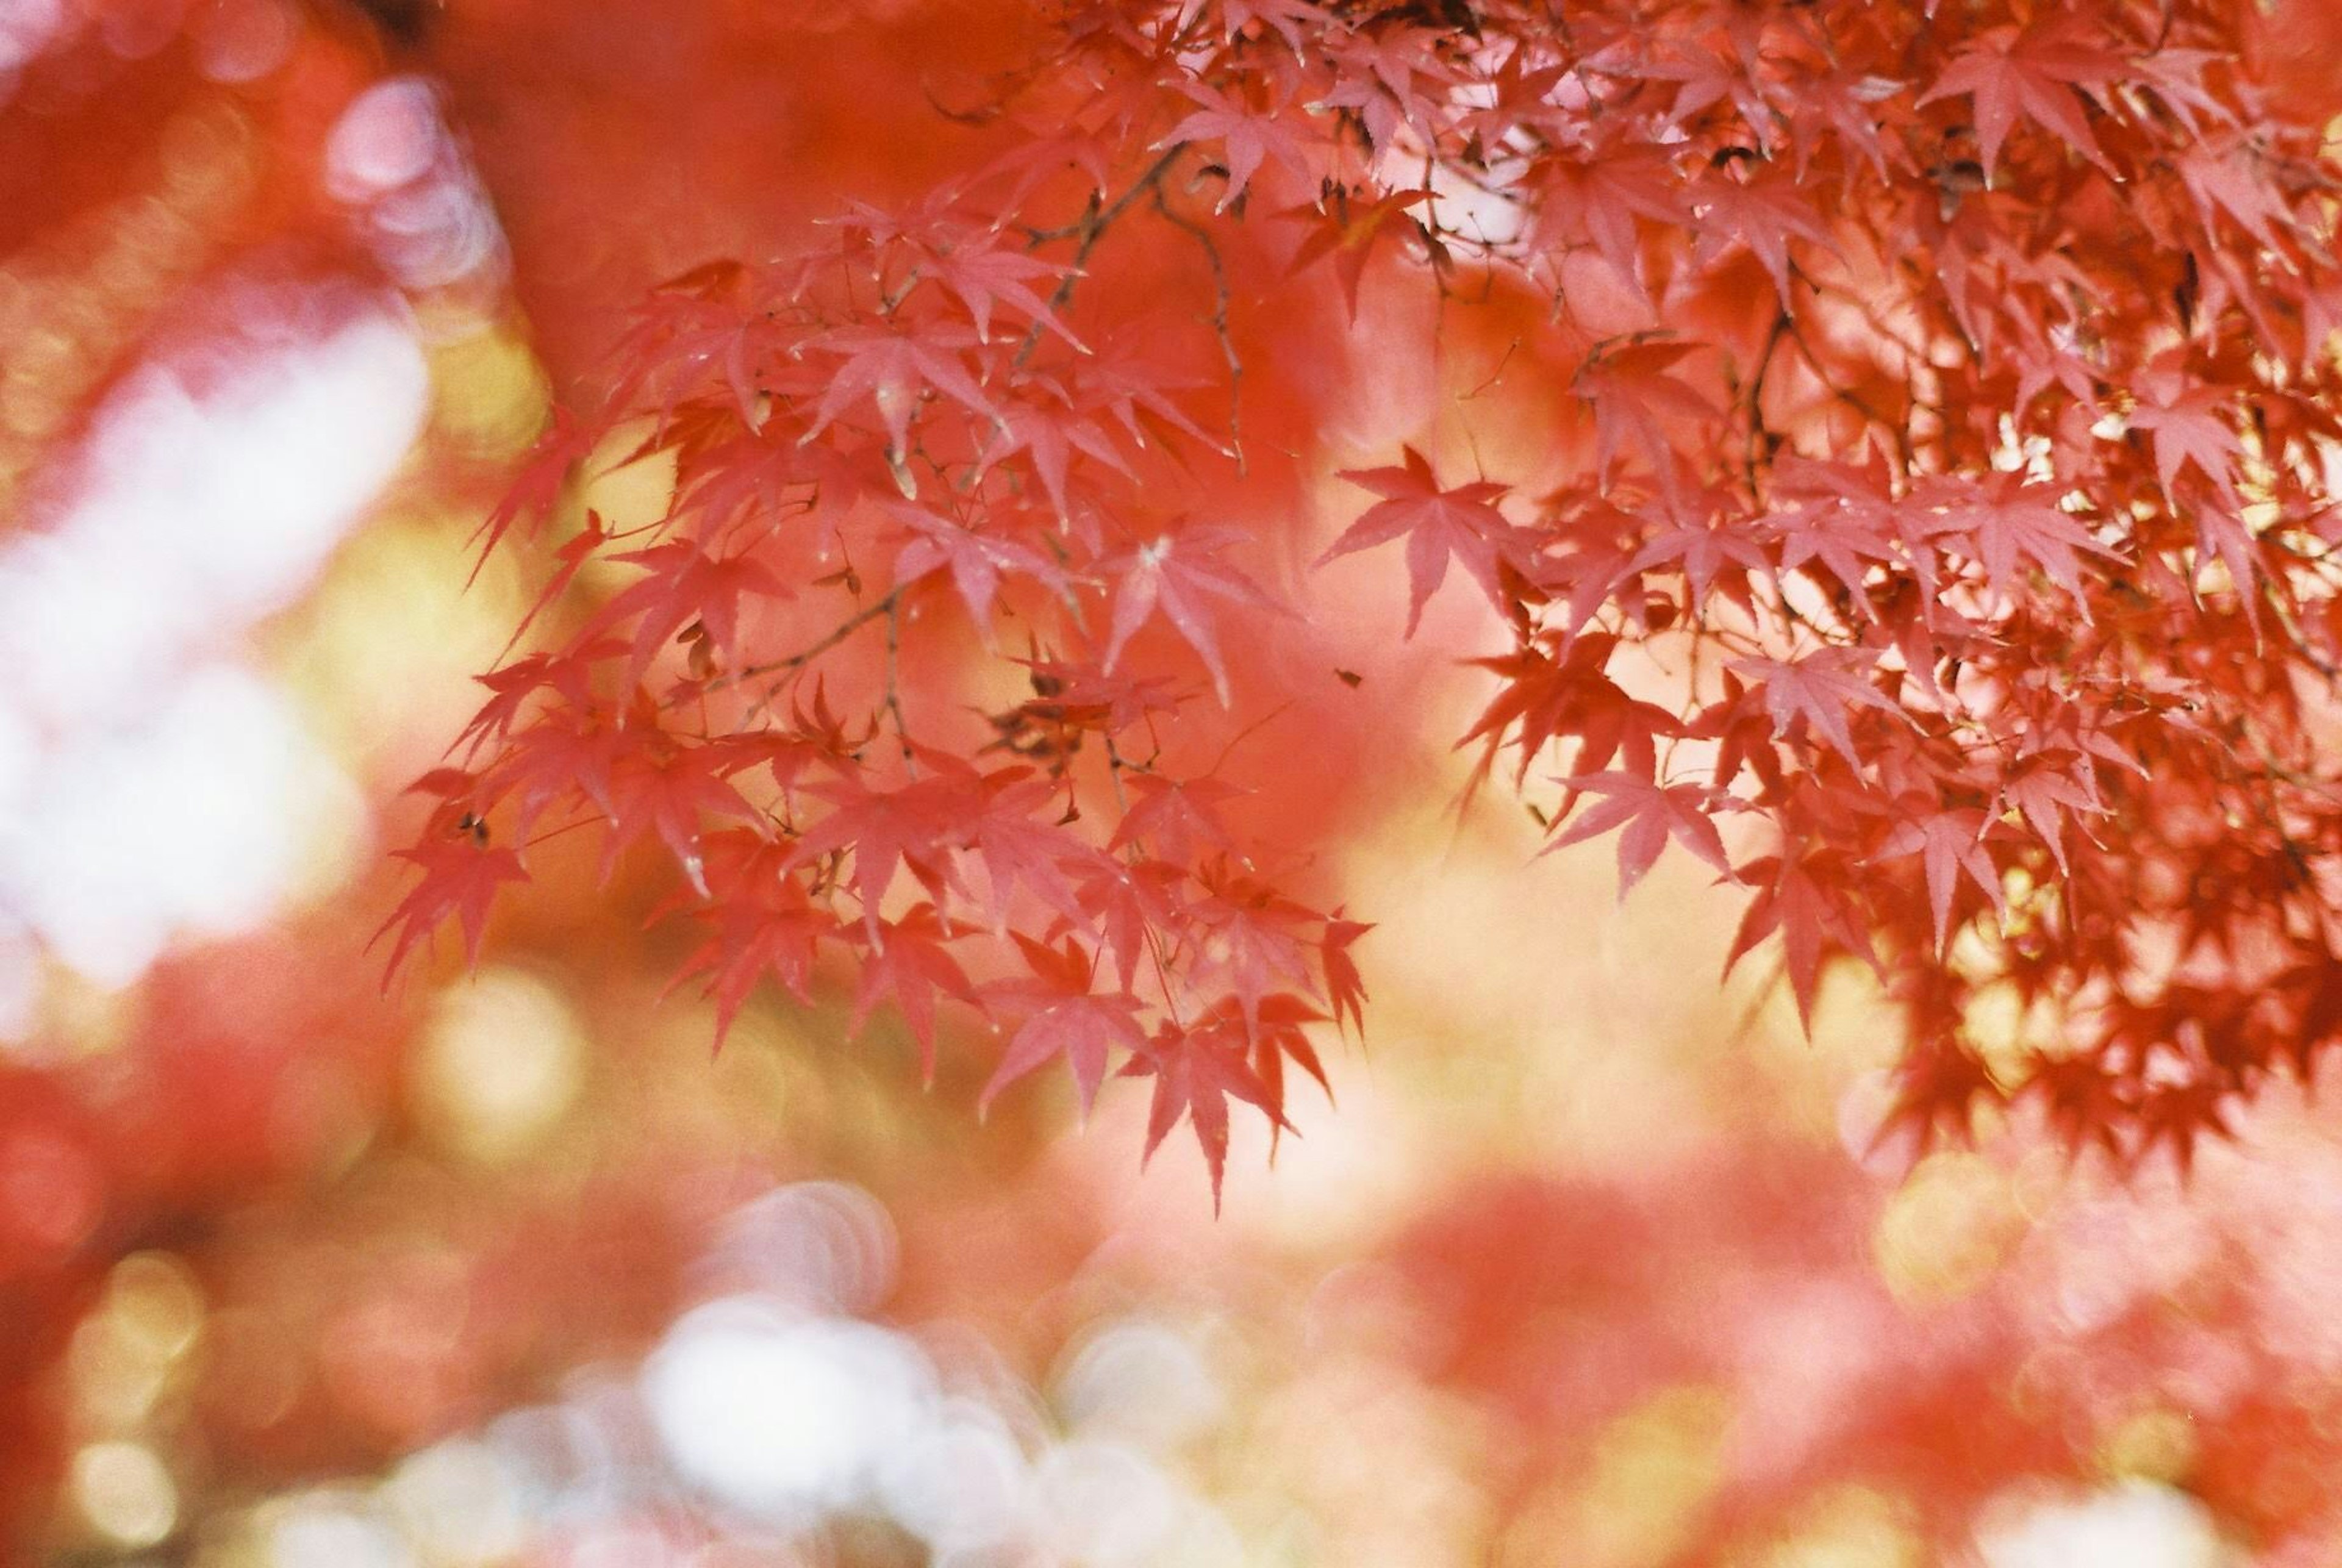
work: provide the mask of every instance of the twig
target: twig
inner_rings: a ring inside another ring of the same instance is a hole
[[[1104,233],[1143,194],[1156,187],[1187,145],[1176,142],[1165,150],[1132,185],[1102,209],[1093,194],[1091,208],[1069,233],[1079,235],[1079,241],[1069,268],[1049,298],[1046,316],[1034,320],[1011,363],[1012,370],[1022,370],[1038,347],[1048,318],[1056,316],[1072,297],[1087,260]],[[1065,237],[1068,231],[1034,231],[1035,244],[1056,237]]]
[[[904,590],[899,584],[886,595],[850,616],[816,641],[796,653],[777,660],[764,661],[720,674],[699,685],[689,695],[696,695],[765,675],[798,670],[841,644],[866,624],[893,613]],[[676,706],[683,698],[671,698],[666,706]]]
[[[1210,319],[1229,374],[1229,421],[1230,450],[1241,476],[1246,470],[1241,434],[1242,362],[1235,347],[1229,327],[1231,295],[1224,264],[1216,243],[1201,225],[1170,209],[1158,185],[1152,195],[1157,212],[1169,223],[1194,237],[1203,250],[1215,279],[1215,305]]]
[[[898,590],[887,596],[885,606],[885,617],[886,622],[885,706],[891,718],[898,738],[898,744],[907,770],[916,774],[916,761],[900,702],[898,676],[900,641],[900,594]]]

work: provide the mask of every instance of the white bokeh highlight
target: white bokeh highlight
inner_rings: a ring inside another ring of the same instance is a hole
[[[419,77],[386,78],[359,94],[339,117],[325,147],[325,176],[329,190],[352,209],[375,255],[400,284],[410,291],[500,287],[509,268],[504,235],[483,185],[445,121],[435,89]]]
[[[2232,1562],[2207,1509],[2200,1502],[2169,1487],[2133,1480],[2084,1496],[2042,1500],[1982,1538],[1978,1552],[1986,1568],[2225,1568]]]
[[[858,1186],[817,1181],[778,1186],[739,1208],[720,1229],[702,1271],[721,1292],[679,1314],[638,1367],[590,1369],[555,1403],[505,1413],[476,1437],[449,1440],[490,1483],[445,1491],[443,1530],[451,1539],[569,1563],[701,1563],[736,1545],[757,1561],[823,1562],[831,1533],[851,1521],[885,1521],[916,1540],[937,1568],[1233,1568],[1249,1559],[1230,1523],[1184,1480],[1165,1444],[1203,1437],[1226,1403],[1202,1353],[1168,1323],[1133,1317],[1100,1325],[1046,1391],[1025,1387],[966,1351],[966,1329],[947,1323],[916,1333],[873,1317],[894,1285],[896,1238],[883,1206]],[[386,1500],[403,1520],[431,1490],[404,1469],[353,1512],[363,1516]],[[1176,1408],[1166,1420],[1138,1420],[1133,1408],[1158,1400]]]
[[[72,967],[108,985],[131,982],[177,936],[226,934],[265,920],[295,883],[304,849],[295,825],[321,797],[349,797],[352,788],[306,735],[280,695],[238,662],[248,629],[299,597],[396,470],[423,425],[429,399],[425,362],[410,329],[393,311],[270,289],[236,301],[248,330],[192,359],[155,361],[133,373],[100,409],[55,515],[0,544],[0,664],[12,677],[0,693],[0,948],[34,939]],[[23,1013],[22,992],[0,997],[0,1024]]]
[[[872,1496],[883,1461],[921,1434],[937,1398],[932,1368],[909,1343],[884,1329],[850,1319],[800,1317],[786,1307],[760,1298],[744,1297],[709,1303],[676,1323],[644,1370],[642,1388],[655,1426],[679,1474],[725,1504],[773,1524],[801,1527]]]

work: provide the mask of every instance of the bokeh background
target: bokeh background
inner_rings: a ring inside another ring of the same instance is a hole
[[[775,245],[840,199],[916,192],[954,155],[935,108],[1018,46],[1016,8],[902,0],[805,11],[753,0],[470,0],[365,6],[280,0],[0,0],[0,1562],[275,1568],[456,1568],[456,1564],[1445,1565],[2202,1568],[2342,1562],[2342,1112],[2280,1094],[2193,1174],[2077,1167],[2020,1126],[1924,1157],[1878,1127],[1896,1044],[1856,976],[1834,976],[1811,1040],[1759,968],[1717,982],[1737,905],[1674,864],[1616,909],[1604,846],[1539,859],[1536,825],[1502,801],[1455,813],[1471,683],[1435,658],[1412,676],[1424,723],[1380,745],[1389,799],[1345,852],[1376,1007],[1367,1047],[1328,1042],[1339,1105],[1306,1104],[1279,1149],[1241,1129],[1219,1219],[1198,1157],[1177,1140],[1142,1171],[1140,1105],[1111,1092],[1086,1127],[1064,1094],[973,1114],[982,1064],[960,1060],[924,1092],[908,1042],[882,1024],[849,1046],[844,1012],[760,997],[713,1059],[709,1009],[678,991],[651,880],[546,873],[553,892],[499,916],[475,973],[444,953],[385,992],[366,941],[397,895],[383,854],[413,823],[400,788],[439,758],[535,585],[504,556],[466,584],[471,532],[633,291],[706,258]],[[2269,35],[2290,91],[2335,95],[2336,9],[2304,0]],[[565,504],[620,516],[656,478],[623,473]]]

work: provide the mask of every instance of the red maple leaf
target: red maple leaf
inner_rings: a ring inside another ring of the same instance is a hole
[[[1406,536],[1410,593],[1407,635],[1416,632],[1426,604],[1443,581],[1451,560],[1460,563],[1500,609],[1506,602],[1497,567],[1501,560],[1524,569],[1529,557],[1526,534],[1507,522],[1493,504],[1508,493],[1506,485],[1481,480],[1443,489],[1426,458],[1413,446],[1405,446],[1403,466],[1342,471],[1340,477],[1386,498],[1370,508],[1318,557],[1316,565]]]
[[[1970,554],[1983,564],[1988,586],[2004,594],[2016,591],[2021,560],[2029,557],[2051,581],[2079,600],[2082,596],[2080,551],[2113,559],[2117,553],[2094,538],[2060,505],[2061,493],[2055,485],[2028,482],[2016,474],[1998,474],[1985,481],[1933,477],[1916,487],[1915,497],[1923,504],[1942,508],[1940,514],[1920,524],[1935,541],[1965,541]]]
[[[1957,881],[1963,874],[1983,892],[1997,912],[2004,908],[2000,873],[1981,844],[1989,822],[1983,811],[1971,808],[1946,809],[1922,798],[1898,803],[1898,809],[1908,814],[1894,826],[1876,854],[1882,860],[1917,855],[1922,858],[1937,951],[1947,950],[1950,934],[1950,918]]]
[[[866,928],[876,937],[881,903],[899,869],[907,867],[935,898],[941,898],[946,884],[945,851],[966,842],[971,824],[986,807],[981,783],[974,769],[949,758],[936,758],[937,771],[892,790],[872,788],[859,774],[809,787],[808,793],[831,803],[832,811],[801,834],[788,854],[789,868],[849,849],[853,858],[852,889],[863,910]]]
[[[1005,576],[1019,574],[1056,592],[1067,583],[1064,572],[1042,552],[1014,539],[986,534],[975,527],[906,504],[896,503],[887,508],[908,536],[895,560],[895,581],[899,588],[939,571],[947,574],[976,627],[989,636],[994,604]]]
[[[1178,864],[1193,860],[1199,845],[1226,851],[1236,847],[1227,829],[1218,817],[1218,807],[1250,792],[1213,777],[1179,780],[1157,773],[1134,773],[1126,778],[1126,788],[1135,798],[1107,846],[1114,851],[1138,841],[1152,845],[1160,857]]]
[[[1239,202],[1265,159],[1273,158],[1297,179],[1306,179],[1309,172],[1300,136],[1279,105],[1257,109],[1231,98],[1206,83],[1182,83],[1182,90],[1203,106],[1183,118],[1155,145],[1159,148],[1183,143],[1216,140],[1220,143],[1228,182],[1214,212],[1220,212]]]
[[[1867,707],[1903,716],[1901,705],[1862,676],[1877,663],[1879,654],[1867,650],[1834,648],[1820,650],[1793,661],[1746,657],[1731,661],[1730,668],[1756,679],[1777,738],[1787,734],[1797,722],[1806,721],[1854,767],[1861,766],[1846,715],[1850,708]]]
[[[1790,241],[1827,246],[1829,240],[1812,199],[1800,192],[1798,182],[1785,175],[1739,179],[1720,171],[1693,188],[1692,196],[1697,225],[1693,254],[1694,265],[1707,265],[1728,244],[1743,244],[1773,278],[1783,310],[1790,309]]]
[[[921,902],[897,920],[880,923],[865,955],[847,1033],[858,1034],[879,1000],[892,996],[919,1048],[923,1082],[932,1085],[935,1073],[935,1004],[937,993],[973,1004],[977,996],[961,964],[945,944],[964,933],[947,924],[932,903]]]
[[[2069,874],[2063,837],[2063,815],[2075,813],[2103,814],[2105,810],[2074,753],[2042,753],[2028,760],[2002,784],[2002,798],[2018,812],[2047,845],[2062,874]]]
[[[1766,857],[1741,867],[1742,877],[1757,889],[1737,928],[1726,959],[1727,971],[1767,936],[1779,934],[1785,966],[1803,1024],[1809,1032],[1822,958],[1832,949],[1862,956],[1877,965],[1853,900],[1857,881],[1842,857],[1826,850]]]
[[[1095,926],[1116,960],[1119,984],[1129,991],[1139,964],[1154,954],[1154,933],[1176,922],[1180,906],[1177,892],[1186,874],[1182,867],[1160,860],[1128,861],[1111,855],[1096,855],[1077,867],[1078,894],[1084,921]]]
[[[798,439],[809,444],[851,406],[866,398],[876,406],[887,438],[887,453],[897,485],[906,496],[916,494],[916,484],[905,461],[910,427],[925,392],[930,387],[989,420],[996,417],[990,401],[961,356],[961,351],[979,341],[973,330],[934,322],[840,326],[811,339],[804,348],[840,356],[840,362],[829,374],[812,423]]]
[[[979,1114],[1010,1084],[1062,1054],[1072,1071],[1085,1114],[1091,1109],[1115,1045],[1136,1051],[1146,1047],[1146,1035],[1138,1022],[1139,999],[1126,992],[1094,992],[1096,958],[1070,936],[1056,948],[1019,934],[1011,934],[1033,976],[1029,979],[995,982],[983,988],[987,1006],[1000,1003],[1025,1014],[979,1097]]]
[[[2130,1119],[2136,1097],[2136,1083],[2125,1074],[2108,1070],[2102,1054],[2092,1053],[2062,1057],[2031,1056],[2021,1094],[2041,1104],[2052,1132],[2071,1154],[2078,1155],[2086,1144],[2095,1144],[2108,1159],[2121,1164],[2125,1155],[2118,1128]]]
[[[1382,242],[1389,235],[1427,237],[1422,224],[1409,216],[1408,209],[1433,198],[1428,190],[1405,189],[1369,198],[1356,196],[1346,187],[1336,187],[1328,199],[1330,205],[1306,204],[1280,212],[1276,216],[1311,225],[1289,265],[1289,272],[1298,275],[1322,259],[1332,258],[1345,299],[1348,319],[1356,325],[1359,291],[1365,271]]]
[[[605,432],[578,420],[566,409],[556,404],[552,412],[552,427],[542,434],[510,486],[476,531],[471,541],[480,546],[479,557],[473,569],[472,581],[515,522],[525,516],[537,528],[552,514],[573,473],[592,454]]]
[[[1618,828],[1618,895],[1621,901],[1655,863],[1669,837],[1721,873],[1726,880],[1737,880],[1712,818],[1708,793],[1692,785],[1661,786],[1648,778],[1628,773],[1606,772],[1560,780],[1571,790],[1606,797],[1580,813],[1541,853],[1549,853]]]
[[[1722,504],[1726,499],[1719,492],[1682,498],[1697,504],[1664,506],[1666,526],[1652,537],[1621,569],[1621,578],[1665,565],[1684,573],[1689,608],[1697,613],[1719,584],[1728,602],[1746,606],[1749,599],[1749,574],[1771,575],[1774,565],[1763,544],[1745,520],[1731,514]]]
[[[1200,526],[1165,534],[1101,563],[1099,570],[1116,584],[1103,668],[1110,674],[1131,637],[1157,613],[1166,619],[1205,664],[1223,707],[1230,701],[1229,684],[1216,630],[1215,601],[1275,611],[1283,607],[1220,556],[1247,538],[1240,530],[1223,526]]]
[[[1914,1043],[1894,1072],[1895,1099],[1871,1142],[1874,1151],[1907,1128],[1924,1144],[1938,1141],[1964,1142],[1971,1139],[1978,1104],[1998,1104],[2003,1094],[1984,1061],[1960,1040],[1946,1036]]]
[[[2245,135],[2234,135],[2186,148],[2177,154],[2177,167],[2207,230],[2224,215],[2257,244],[2273,253],[2284,249],[2279,232],[2295,233],[2298,223]]]
[[[991,465],[1020,454],[1026,455],[1061,523],[1068,518],[1067,480],[1076,454],[1091,458],[1126,478],[1136,477],[1087,404],[1053,376],[1027,371],[1012,385],[1010,399],[1000,405],[998,421],[989,433],[978,463],[978,477]]]
[[[1630,696],[1603,672],[1620,639],[1604,633],[1578,636],[1558,659],[1535,644],[1508,654],[1469,662],[1499,676],[1500,688],[1468,732],[1456,743],[1459,749],[1477,739],[1487,743],[1471,788],[1486,776],[1508,733],[1519,755],[1515,783],[1522,782],[1539,754],[1554,741],[1572,737],[1578,743],[1571,760],[1575,772],[1602,772],[1616,756],[1630,770],[1647,777],[1656,772],[1655,738],[1683,734],[1682,723],[1665,707]]]
[[[1802,571],[1819,581],[1811,564],[1824,565],[1847,593],[1863,618],[1876,622],[1879,617],[1867,588],[1874,565],[1903,563],[1890,537],[1894,507],[1890,475],[1883,460],[1876,459],[1867,466],[1785,458],[1775,468],[1773,494],[1776,508],[1764,521],[1777,536],[1777,571]],[[1923,553],[1908,563],[1925,588],[1932,589],[1934,562]]]
[[[696,976],[707,975],[706,994],[716,1002],[716,1046],[719,1049],[749,995],[768,972],[801,1002],[809,1002],[820,942],[839,934],[836,917],[808,899],[800,882],[788,874],[785,851],[743,829],[710,835],[703,844],[706,877],[713,895],[694,914],[715,930],[680,965],[669,991]]]
[[[1921,106],[1943,97],[1966,95],[1973,99],[1977,142],[1987,178],[1995,170],[2003,143],[2020,115],[2037,122],[2110,175],[2115,173],[2085,118],[2083,90],[2100,95],[2125,73],[2123,61],[2105,47],[2085,18],[2061,15],[2027,28],[1993,27],[1964,45],[1955,61],[1917,101]]]
[[[1721,418],[1716,409],[1697,390],[1666,372],[1694,352],[1695,345],[1646,341],[1620,347],[1586,362],[1576,374],[1574,391],[1591,406],[1596,423],[1596,476],[1607,479],[1622,444],[1632,442],[1656,473],[1672,474],[1676,443],[1698,439],[1699,431]]]
[[[956,225],[946,230],[921,235],[925,254],[917,265],[923,275],[931,275],[956,295],[970,314],[978,343],[989,342],[993,310],[1003,304],[1041,328],[1051,330],[1079,351],[1087,352],[1041,296],[1027,285],[1032,280],[1059,278],[1071,269],[1017,250],[1003,249],[998,234],[974,225]]]
[[[2167,401],[2142,401],[2130,412],[2129,424],[2152,434],[2159,482],[2167,497],[2176,494],[2174,487],[2182,469],[2191,464],[2234,506],[2237,500],[2233,475],[2234,464],[2242,454],[2242,443],[2225,415],[2232,401],[2211,390],[2197,388],[2181,392]]]
[[[1337,906],[1326,921],[1320,943],[1320,964],[1335,1023],[1339,1027],[1346,1016],[1353,1028],[1363,1031],[1363,1007],[1367,994],[1359,971],[1348,950],[1359,938],[1375,929],[1373,924],[1346,920],[1343,908]]]
[[[369,947],[395,926],[401,928],[385,972],[385,990],[414,944],[431,934],[451,915],[458,919],[467,962],[476,964],[488,912],[500,884],[530,880],[516,854],[508,848],[491,848],[467,841],[424,844],[394,854],[423,869],[422,879],[376,930]]]
[[[1283,1113],[1286,1103],[1284,1066],[1287,1059],[1300,1065],[1326,1094],[1330,1104],[1334,1097],[1331,1084],[1307,1030],[1309,1025],[1328,1022],[1327,1015],[1299,997],[1281,994],[1262,1000],[1250,1035],[1250,1064],[1269,1101],[1273,1159],[1276,1144],[1287,1125]],[[1222,1028],[1240,1027],[1242,1021],[1223,1005],[1206,1021]]]
[[[1236,873],[1226,861],[1216,861],[1196,872],[1206,895],[1189,902],[1182,912],[1188,944],[1194,949],[1189,971],[1198,981],[1225,985],[1232,992],[1247,1029],[1256,1022],[1261,1000],[1284,985],[1308,986],[1309,980],[1304,929],[1321,918],[1256,878]]]
[[[557,654],[538,653],[473,679],[494,694],[468,722],[457,743],[475,752],[483,745],[505,742],[529,699],[543,690],[551,692],[574,709],[590,704],[594,662],[622,653],[626,645],[612,639]]]
[[[736,753],[719,744],[677,745],[671,743],[660,747],[637,746],[620,751],[609,773],[605,807],[612,822],[601,865],[606,879],[626,847],[648,831],[670,849],[702,897],[708,895],[699,843],[703,814],[761,824],[762,816],[725,777],[739,764]]]
[[[1430,28],[1410,27],[1338,34],[1326,41],[1335,63],[1335,82],[1316,106],[1355,110],[1376,149],[1388,149],[1399,125],[1404,122],[1427,141],[1433,140],[1434,101],[1426,88],[1455,80],[1455,73],[1441,62],[1435,49],[1440,35]]]
[[[1535,220],[1539,238],[1556,237],[1566,246],[1591,245],[1623,288],[1648,307],[1637,217],[1669,225],[1683,225],[1689,213],[1673,156],[1665,149],[1636,145],[1615,131],[1616,145],[1592,147],[1545,160]]]
[[[1035,776],[1029,768],[1013,767],[987,774],[982,782],[982,806],[972,814],[963,828],[966,843],[984,866],[990,889],[990,914],[996,924],[1006,922],[1012,891],[1025,886],[1047,907],[1073,921],[1081,922],[1085,913],[1072,877],[1100,853],[1061,824],[1043,818],[1054,814],[1058,787],[1054,780]]]
[[[1166,1022],[1120,1071],[1123,1076],[1150,1076],[1155,1080],[1144,1158],[1150,1157],[1184,1117],[1191,1122],[1209,1171],[1216,1214],[1218,1211],[1229,1135],[1227,1100],[1231,1095],[1260,1109],[1279,1132],[1291,1130],[1276,1100],[1248,1063],[1246,1038],[1235,1027],[1205,1025],[1190,1031]]]
[[[1300,51],[1305,30],[1314,31],[1323,25],[1325,16],[1312,0],[1222,0],[1219,9],[1226,36],[1232,41],[1244,34],[1248,25],[1256,22],[1268,29],[1274,29],[1296,54]]]
[[[645,568],[648,574],[620,591],[596,615],[576,639],[582,644],[633,620],[630,653],[623,680],[629,688],[640,681],[656,654],[681,627],[696,621],[717,648],[728,656],[737,652],[742,601],[752,596],[777,600],[795,596],[768,566],[746,553],[718,557],[698,542],[680,539],[612,557],[616,561]]]

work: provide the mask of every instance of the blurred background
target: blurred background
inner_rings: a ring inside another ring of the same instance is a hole
[[[1714,984],[1738,906],[1671,863],[1616,912],[1606,846],[1542,859],[1526,818],[1446,812],[1463,769],[1430,742],[1390,741],[1411,795],[1350,845],[1344,884],[1371,917],[1372,1047],[1329,1046],[1339,1107],[1308,1104],[1278,1150],[1240,1126],[1220,1220],[1194,1149],[1176,1139],[1143,1172],[1138,1101],[1109,1093],[1090,1125],[1045,1094],[978,1123],[966,1063],[922,1093],[910,1044],[883,1025],[847,1048],[843,1014],[761,996],[712,1061],[708,1008],[664,986],[677,950],[644,923],[657,889],[579,877],[500,916],[475,974],[445,953],[383,994],[365,941],[396,896],[382,856],[412,823],[397,791],[439,757],[535,585],[501,557],[467,586],[466,539],[624,301],[650,280],[789,231],[837,199],[918,190],[950,155],[930,102],[1016,48],[1016,26],[985,6],[876,0],[808,19],[756,0],[331,4],[301,0],[0,0],[0,1562],[271,1568],[456,1568],[457,1564],[1442,1565],[2201,1568],[2342,1562],[2342,1118],[2313,1101],[2266,1104],[2237,1144],[2120,1182],[2014,1132],[1925,1158],[1877,1134],[1896,1043],[1855,980],[1835,976],[1810,1042],[1760,972]],[[2292,90],[2330,94],[2327,8],[2307,5],[2282,33]]]

